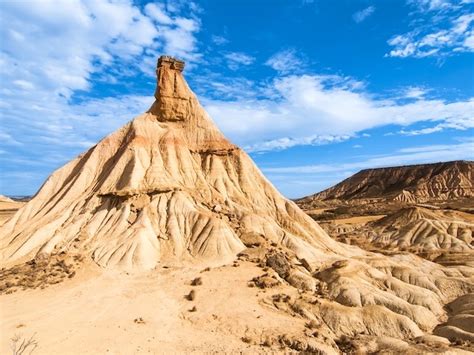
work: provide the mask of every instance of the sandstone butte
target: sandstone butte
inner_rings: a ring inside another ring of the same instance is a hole
[[[157,79],[156,100],[148,111],[105,138],[96,145],[52,174],[31,201],[22,208],[0,230],[0,265],[9,265],[28,260],[42,254],[79,249],[89,252],[95,262],[104,267],[140,268],[149,269],[164,260],[220,263],[231,260],[245,247],[239,237],[249,233],[263,234],[270,240],[288,247],[309,260],[320,260],[339,255],[353,255],[361,253],[337,244],[315,223],[292,202],[284,198],[263,175],[245,152],[228,141],[216,127],[203,109],[183,78],[182,71],[184,63],[162,56],[157,65]]]
[[[284,297],[287,307],[281,302],[270,311],[260,310],[270,317],[279,312],[291,315],[295,330],[300,318],[312,322],[321,336],[304,336],[304,342],[278,338],[290,348],[323,353],[338,353],[337,340],[344,336],[375,342],[382,341],[386,346],[401,349],[405,341],[430,335],[449,316],[443,306],[473,291],[473,274],[471,268],[460,269],[444,267],[408,253],[396,253],[389,256],[365,251],[355,246],[342,244],[332,239],[293,202],[283,197],[264,176],[244,151],[227,140],[210,119],[187,84],[182,73],[184,63],[169,57],[161,57],[158,62],[155,101],[149,109],[52,174],[34,197],[0,228],[0,266],[7,269],[58,255],[80,255],[104,269],[121,269],[141,273],[156,269],[159,265],[190,266],[216,266],[231,262],[239,255],[256,255],[273,273],[273,280],[303,293],[289,301]],[[236,319],[228,326],[226,316],[221,317],[219,328],[232,330],[219,336],[242,332],[239,323],[255,319],[250,313],[251,318]],[[472,337],[454,320],[439,333],[446,337],[463,332]],[[261,318],[259,329],[270,329],[273,325]],[[14,327],[16,319],[11,313],[7,327]],[[13,293],[5,302],[18,305]],[[253,304],[250,298],[238,300],[240,304]],[[226,294],[228,304],[236,304],[230,294]],[[224,293],[226,279],[222,277],[219,282]],[[282,322],[286,333],[292,333],[292,329]],[[224,351],[240,349],[236,347],[220,347]],[[260,283],[268,286],[270,281],[264,278]],[[222,345],[214,338],[216,348]],[[368,349],[380,349],[372,344]]]

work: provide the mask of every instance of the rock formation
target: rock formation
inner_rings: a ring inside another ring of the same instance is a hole
[[[393,199],[397,201],[410,202],[418,200],[422,201],[439,199],[443,200],[461,197],[474,197],[474,162],[466,161],[454,161],[445,163],[425,164],[363,170],[332,187],[316,194],[300,199],[298,203],[307,204],[315,200],[330,200],[339,199],[345,201],[359,199],[383,198],[388,200]]]
[[[453,218],[435,210],[434,211],[420,207],[409,207],[396,212],[377,221],[369,225],[370,235],[373,236],[369,240],[385,245],[393,250],[400,248],[420,252],[446,251],[453,252],[474,252],[473,241],[474,224],[464,221],[459,218]]]
[[[31,259],[38,255],[70,250],[86,250],[97,264],[105,267],[152,268],[161,260],[200,260],[214,263],[228,261],[245,248],[240,238],[247,233],[263,234],[268,239],[293,249],[302,257],[317,259],[319,254],[331,255],[342,249],[292,202],[282,197],[256,167],[247,154],[227,140],[215,126],[192,93],[182,75],[184,63],[169,57],[163,57],[158,61],[156,100],[148,111],[105,138],[96,145],[52,174],[31,201],[0,229],[0,265],[10,265]]]

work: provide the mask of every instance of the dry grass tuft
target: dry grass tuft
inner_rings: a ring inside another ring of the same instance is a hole
[[[34,338],[35,334],[34,334],[29,338],[23,338],[18,334],[11,338],[11,345],[12,354],[15,355],[32,354],[34,350],[38,347],[38,343]]]

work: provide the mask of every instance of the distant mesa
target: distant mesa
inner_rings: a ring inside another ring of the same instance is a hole
[[[310,196],[299,199],[298,203],[304,204],[313,201],[341,200],[346,201],[361,199],[384,199],[411,203],[428,201],[432,199],[437,200],[445,200],[456,198],[474,197],[474,161],[453,161],[449,162],[370,169],[363,170],[328,189]]]

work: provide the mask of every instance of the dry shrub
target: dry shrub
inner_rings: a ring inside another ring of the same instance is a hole
[[[186,294],[186,299],[190,301],[193,301],[195,299],[196,295],[196,294],[195,290],[191,290],[189,294],[187,296]]]
[[[11,346],[12,354],[15,355],[32,354],[35,349],[37,348],[38,344],[38,343],[34,338],[35,334],[34,334],[29,338],[23,338],[18,334],[11,338]]]
[[[202,285],[202,278],[200,277],[196,277],[198,278],[193,279],[191,283],[192,286],[197,286]]]

